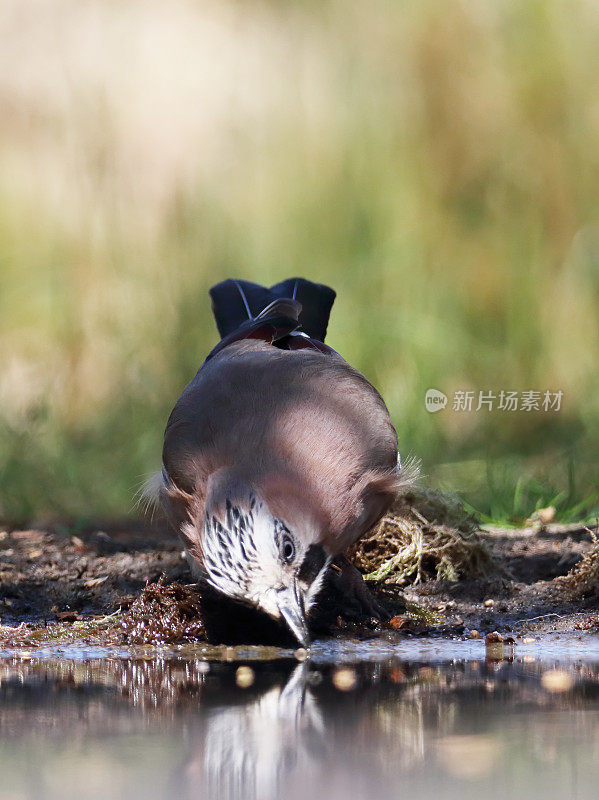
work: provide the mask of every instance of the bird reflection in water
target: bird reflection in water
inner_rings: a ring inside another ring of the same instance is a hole
[[[306,663],[296,666],[285,686],[275,685],[258,694],[242,692],[236,704],[228,702],[206,709],[200,726],[196,729],[191,752],[182,772],[183,786],[178,786],[184,795],[199,797],[263,800],[285,796],[284,787],[302,785],[301,776],[314,770],[314,760],[325,762],[327,750],[323,717],[309,683],[309,671]]]
[[[476,785],[478,796],[495,796],[505,777],[518,775],[519,797],[595,797],[599,744],[599,663],[557,665],[523,658],[426,664],[389,659],[379,662],[354,662],[351,666],[304,662],[288,659],[232,661],[222,653],[219,660],[186,659],[179,653],[164,658],[100,659],[42,661],[29,657],[0,660],[0,791],[12,786],[10,797],[43,797],[47,800],[75,800],[81,796],[197,800],[289,800],[324,795],[330,800],[439,796],[453,800],[469,796]],[[100,794],[80,786],[93,775]],[[575,794],[576,786],[593,786],[593,792]]]

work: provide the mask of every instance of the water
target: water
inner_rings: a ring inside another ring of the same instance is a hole
[[[599,639],[554,638],[487,653],[481,641],[412,640],[395,642],[390,638],[366,642],[324,642],[314,645],[310,660],[299,662],[292,652],[264,648],[228,649],[218,648],[145,650],[74,647],[0,653],[0,800],[94,798],[188,798],[214,800],[291,800],[315,797],[336,799],[461,798],[597,798],[599,779]]]

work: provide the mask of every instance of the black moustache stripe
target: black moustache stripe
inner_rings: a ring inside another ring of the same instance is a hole
[[[308,547],[298,573],[298,579],[304,583],[311,584],[319,574],[326,561],[326,556],[324,550],[320,545],[313,544]]]

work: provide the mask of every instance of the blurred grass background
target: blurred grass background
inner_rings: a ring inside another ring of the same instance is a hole
[[[516,520],[553,501],[563,519],[598,514],[599,394],[599,5],[589,0],[454,0],[260,2],[127,0],[5,0],[0,11],[0,514],[7,522],[54,517],[74,520],[136,513],[132,496],[145,476],[159,465],[164,424],[177,395],[217,340],[206,290],[230,275],[269,284],[295,274],[328,283],[338,291],[328,341],[382,390],[400,434],[400,450],[420,456],[427,482],[455,490],[489,519]],[[430,386],[442,390],[563,390],[561,412],[425,412],[424,393]]]

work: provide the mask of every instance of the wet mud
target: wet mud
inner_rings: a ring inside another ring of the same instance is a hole
[[[195,617],[197,610],[190,574],[179,543],[164,526],[130,522],[77,529],[60,526],[42,526],[28,530],[0,531],[0,641],[33,647],[50,640],[143,644],[203,639],[203,628]],[[591,534],[584,526],[551,525],[545,528],[499,529],[480,532],[496,566],[495,573],[475,580],[443,581],[430,580],[416,585],[370,584],[371,589],[393,618],[385,625],[364,618],[359,611],[327,589],[312,627],[316,636],[377,636],[383,629],[402,636],[481,637],[492,632],[523,637],[558,632],[572,632],[582,636],[599,630],[599,599],[595,592],[574,598],[565,588],[563,579],[593,546]],[[152,633],[149,619],[157,620]],[[161,589],[151,586],[161,580]]]

